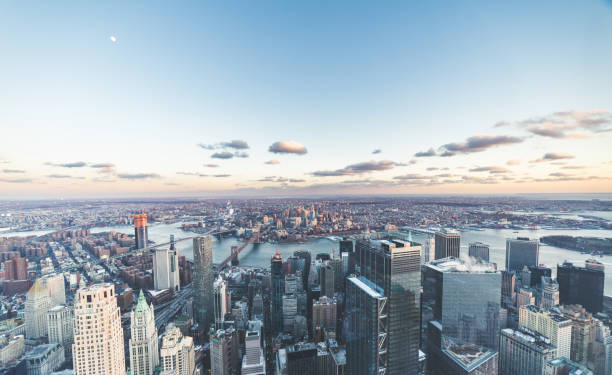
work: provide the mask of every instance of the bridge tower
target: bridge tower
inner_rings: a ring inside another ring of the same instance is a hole
[[[236,266],[239,264],[238,255],[239,246],[232,246],[231,249],[231,262],[232,266]]]

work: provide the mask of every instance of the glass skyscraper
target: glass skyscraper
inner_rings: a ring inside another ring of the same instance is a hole
[[[194,267],[193,276],[193,311],[194,319],[203,329],[207,331],[214,320],[213,286],[214,280],[212,258],[212,240],[210,236],[202,236],[193,238]]]
[[[448,229],[444,229],[435,233],[435,259],[440,259],[452,256],[459,258],[460,256],[460,234],[455,230]]]
[[[557,280],[559,287],[559,300],[560,304],[579,304],[586,308],[589,312],[596,313],[601,312],[603,308],[604,282],[604,270],[596,268],[578,267],[569,262],[565,262],[557,267]]]
[[[283,330],[283,315],[282,300],[284,292],[283,283],[283,267],[281,254],[277,251],[271,260],[271,326],[273,334],[277,334]]]
[[[506,271],[513,271],[518,272],[522,271],[525,266],[537,266],[539,263],[539,242],[537,239],[531,240],[528,238],[519,237],[516,239],[506,239]]]

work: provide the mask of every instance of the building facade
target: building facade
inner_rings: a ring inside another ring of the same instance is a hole
[[[273,334],[277,334],[283,330],[283,296],[284,292],[283,281],[283,266],[281,254],[277,251],[271,260],[271,304],[270,308],[271,314],[271,326]]]
[[[178,256],[178,252],[175,247],[173,234],[170,238],[170,246],[168,249],[164,248],[156,248],[153,252],[153,265],[154,287],[157,290],[161,290],[170,289],[177,293],[180,289],[180,284]]]
[[[48,288],[45,288],[41,280],[37,279],[26,295],[25,310],[26,338],[31,339],[45,337],[47,336],[47,313],[51,306],[51,299]]]
[[[47,375],[60,368],[63,364],[65,359],[64,354],[64,350],[57,342],[52,344],[45,344],[36,346],[29,352],[28,352],[24,358],[28,375]]]
[[[435,259],[440,259],[449,257],[453,257],[460,258],[460,233],[454,230],[446,229],[435,233]]]
[[[131,328],[131,336],[129,343],[130,365],[131,375],[152,375],[155,369],[159,364],[158,337],[157,329],[155,324],[153,304],[148,306],[144,295],[141,289],[137,304],[133,311],[130,314]]]
[[[148,244],[148,236],[147,215],[145,214],[138,214],[133,217],[134,222],[135,238],[135,244],[137,249],[147,248]]]
[[[551,340],[551,344],[557,349],[557,357],[563,357],[570,358],[571,352],[572,320],[568,318],[556,313],[538,307],[534,305],[520,306],[519,313],[519,326],[528,329],[533,332],[537,333]]]
[[[557,280],[559,287],[559,303],[564,305],[571,304],[580,304],[589,311],[593,313],[597,313],[603,311],[604,279],[604,270],[592,267],[578,267],[566,261],[561,265],[557,265]]]
[[[59,343],[63,348],[65,353],[65,357],[68,358],[72,356],[72,345],[74,341],[73,321],[74,319],[74,310],[72,306],[63,305],[59,305],[50,309],[47,314],[48,342],[51,343]]]
[[[176,375],[195,375],[195,355],[194,351],[193,338],[188,336],[183,336],[181,332],[178,328],[174,327],[167,330],[163,336],[160,351],[160,363],[164,374],[166,373]]]
[[[199,324],[203,330],[207,330],[214,321],[214,314],[213,310],[214,306],[213,297],[214,278],[212,266],[212,240],[210,236],[201,236],[193,238],[194,266],[193,279],[192,283],[193,287],[193,312],[195,322]]]
[[[502,330],[500,336],[499,359],[499,374],[542,375],[546,363],[556,357],[556,348],[542,340],[541,338],[522,331],[518,331],[507,328]]]
[[[506,239],[506,259],[505,261],[506,271],[513,271],[518,272],[522,271],[525,266],[537,266],[539,263],[539,243],[538,239],[532,240],[528,238],[519,237],[516,239]]]

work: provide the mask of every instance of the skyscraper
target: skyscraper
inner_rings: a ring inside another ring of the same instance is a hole
[[[122,375],[126,374],[124,351],[124,344],[120,310],[117,304],[113,283],[102,283],[79,289],[75,301],[73,359],[73,366],[75,375]]]
[[[155,369],[159,364],[158,338],[157,329],[155,324],[153,304],[147,306],[147,302],[141,289],[137,304],[133,311],[130,313],[131,329],[131,337],[129,341],[130,367],[130,375],[152,375]]]
[[[506,259],[505,261],[506,271],[513,271],[518,272],[522,271],[525,266],[537,266],[539,263],[539,242],[537,239],[531,240],[529,238],[519,237],[516,239],[506,239]]]
[[[193,280],[193,305],[194,319],[203,329],[207,330],[214,321],[213,302],[213,288],[214,278],[212,266],[212,240],[210,236],[202,236],[193,238],[194,265]]]
[[[214,282],[214,307],[215,329],[220,329],[223,327],[223,323],[225,319],[227,301],[226,303],[226,285],[225,281],[220,275]]]
[[[383,297],[387,297],[387,333],[388,347],[384,363],[387,375],[402,374],[416,374],[418,370],[418,354],[420,334],[420,300],[421,278],[420,257],[421,245],[412,242],[396,240],[390,241],[367,241],[359,240],[356,245],[356,263],[362,276],[381,289]]]
[[[48,343],[58,343],[64,348],[65,358],[70,358],[72,351],[72,345],[74,341],[73,323],[74,317],[74,311],[72,306],[62,305],[57,305],[49,310],[47,314]]]
[[[147,218],[147,214],[138,214],[134,216],[135,243],[137,249],[147,248],[148,244],[148,235]]]
[[[239,369],[238,362],[238,335],[234,329],[227,330],[219,330],[215,331],[211,330],[210,339],[210,349],[211,371],[211,375],[230,375],[237,374]]]
[[[179,328],[171,327],[163,336],[160,351],[160,362],[163,372],[175,375],[191,375],[195,374],[195,355],[194,351],[193,338],[188,336],[183,336]]]
[[[44,288],[48,290],[51,301],[52,306],[66,304],[65,287],[65,280],[63,274],[52,273],[41,277],[40,279]]]
[[[325,296],[321,296],[318,300],[314,300],[312,308],[313,312],[313,319],[312,323],[313,331],[316,332],[317,328],[322,329],[336,330],[337,310],[337,302],[335,298],[329,298]]]
[[[247,330],[245,337],[245,353],[242,360],[241,373],[243,375],[265,375],[265,360],[261,344],[261,340],[260,331],[252,330]]]
[[[544,368],[547,362],[555,358],[556,353],[556,349],[540,337],[532,335],[523,331],[518,331],[507,328],[502,330],[500,336],[499,361],[499,374],[541,375]]]
[[[334,297],[335,270],[328,264],[321,267],[320,270],[320,280],[321,296]]]
[[[559,296],[560,304],[566,305],[569,304],[580,304],[589,311],[593,313],[601,312],[603,308],[604,278],[604,271],[594,267],[578,267],[566,261],[561,265],[557,265],[557,279],[559,287]]]
[[[428,235],[423,241],[421,255],[421,265],[434,260],[435,258],[435,236],[431,235]]]
[[[44,287],[40,279],[36,279],[33,286],[31,287],[26,296],[25,309],[25,314],[26,336],[29,339],[39,338],[47,336],[47,313],[51,306],[51,299],[49,294],[49,290]]]
[[[178,253],[174,244],[174,236],[170,235],[170,248],[155,248],[153,255],[153,265],[154,287],[157,290],[161,290],[170,289],[176,292],[180,290],[180,283],[178,257]]]
[[[488,262],[489,262],[489,245],[483,243],[477,242],[473,242],[469,244],[469,256],[481,260]]]
[[[520,327],[529,329],[531,331],[539,334],[551,340],[551,344],[556,348],[557,352],[556,357],[563,357],[570,358],[571,352],[572,321],[568,318],[556,313],[547,310],[541,309],[534,305],[520,306],[519,313],[519,323]]]
[[[435,233],[435,259],[440,259],[448,257],[453,257],[460,258],[460,234],[455,230],[448,229],[444,229]]]
[[[283,327],[283,296],[284,292],[283,283],[282,258],[280,253],[277,251],[271,260],[271,307],[270,305],[271,313],[271,325],[273,334],[276,334],[282,331]]]

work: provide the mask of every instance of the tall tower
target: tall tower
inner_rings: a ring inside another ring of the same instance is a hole
[[[421,278],[420,256],[421,246],[412,242],[396,240],[390,241],[367,241],[359,240],[356,245],[356,263],[364,279],[366,279],[382,297],[386,297],[386,311],[387,331],[385,337],[387,348],[385,355],[381,360],[387,375],[407,375],[418,374],[418,355],[420,335],[420,300]]]
[[[214,309],[215,325],[215,329],[221,329],[223,326],[224,319],[226,312],[226,284],[222,277],[220,276],[215,280],[214,285]]]
[[[72,306],[62,305],[57,305],[49,310],[47,314],[48,342],[51,343],[58,343],[63,346],[65,354],[65,358],[70,358],[72,351],[72,347],[74,334],[73,329],[74,311]]]
[[[531,240],[527,238],[518,237],[517,239],[506,239],[506,270],[518,272],[522,271],[525,266],[537,266],[539,262],[539,242],[537,239]]]
[[[193,281],[193,308],[195,321],[203,328],[207,330],[214,321],[213,307],[213,286],[214,280],[212,266],[212,240],[210,236],[202,236],[193,239],[194,264]]]
[[[109,283],[103,283],[89,286],[78,290],[75,302],[74,337],[73,352],[73,366],[75,375],[122,375],[126,373],[125,365],[123,331],[121,324],[121,315],[116,300],[114,285]]]
[[[444,229],[435,233],[435,259],[440,259],[448,257],[453,257],[460,258],[460,235],[457,231],[448,229]]]
[[[283,327],[283,320],[282,299],[284,290],[283,285],[282,255],[277,251],[271,260],[271,313],[271,325],[273,334],[276,334],[282,331]]]
[[[211,371],[211,375],[231,375],[238,372],[238,335],[234,329],[230,329],[228,330],[219,330],[215,332],[211,329],[210,349]]]
[[[195,372],[195,355],[194,351],[193,338],[188,336],[183,336],[178,328],[174,327],[166,331],[166,332],[162,338],[162,345],[160,351],[160,357],[162,370],[162,373],[166,373],[178,375],[193,375]]]
[[[152,375],[156,367],[159,363],[158,340],[157,329],[155,325],[154,312],[153,305],[147,305],[145,297],[141,289],[139,296],[138,303],[130,315],[131,321],[131,337],[129,341],[130,362],[131,372],[132,375]]]
[[[605,275],[603,269],[599,269],[592,267],[578,267],[566,261],[561,265],[557,265],[557,278],[559,289],[559,301],[561,305],[576,304],[580,304],[593,314],[603,311],[604,279]]]
[[[178,258],[178,253],[175,247],[173,234],[170,237],[170,249],[160,248],[155,249],[153,259],[154,286],[156,290],[172,289],[175,293],[180,290],[180,284]]]
[[[52,274],[46,275],[40,278],[43,285],[49,292],[51,302],[53,306],[66,304],[65,287],[65,280],[63,274],[56,274]]]
[[[146,214],[138,214],[134,216],[135,241],[136,248],[139,249],[146,248],[147,246],[148,239],[147,216]]]
[[[25,312],[26,336],[29,339],[38,338],[47,336],[47,313],[51,306],[51,300],[48,289],[44,287],[40,279],[37,279],[26,295]]]

